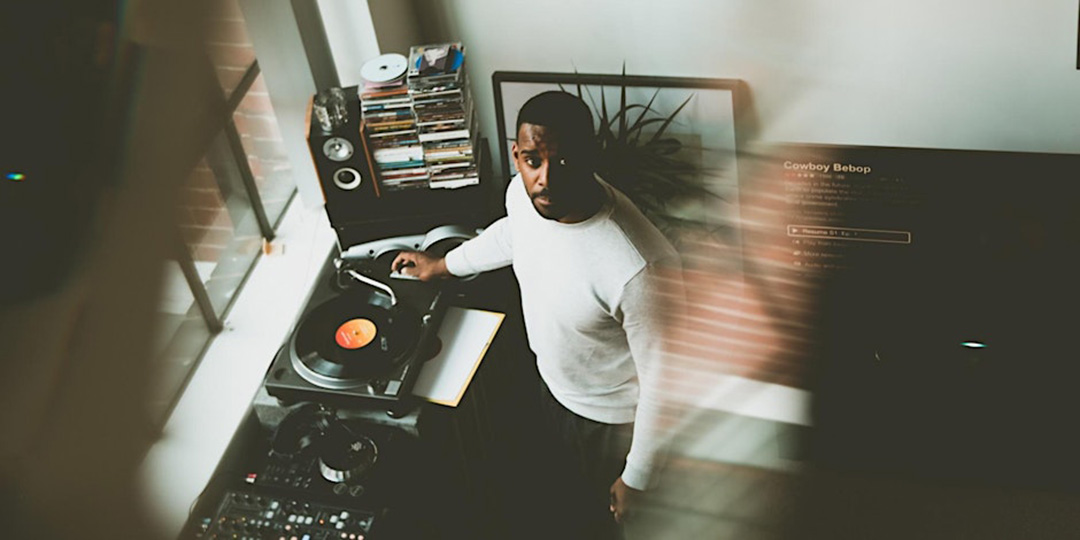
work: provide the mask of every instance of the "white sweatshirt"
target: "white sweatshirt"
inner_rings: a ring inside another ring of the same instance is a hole
[[[631,488],[644,489],[649,485],[658,444],[655,425],[659,406],[656,372],[664,327],[658,310],[659,302],[654,273],[660,264],[677,264],[677,253],[657,229],[639,211],[626,196],[597,177],[607,196],[598,213],[580,223],[566,224],[544,218],[535,210],[519,174],[512,179],[506,193],[507,216],[493,223],[482,234],[446,254],[446,265],[451,274],[462,276],[512,265],[519,283],[526,331],[541,375],[556,399],[570,411],[594,421],[613,424],[635,421],[633,441],[621,479]]]

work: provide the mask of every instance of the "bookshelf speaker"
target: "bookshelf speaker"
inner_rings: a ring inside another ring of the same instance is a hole
[[[379,189],[371,164],[371,160],[364,136],[357,87],[345,88],[347,116],[344,122],[327,130],[312,113],[314,108],[314,99],[309,101],[307,112],[308,120],[307,140],[326,203],[325,207],[331,224],[336,228],[355,222],[364,220],[364,208],[370,206],[373,200],[379,196]]]

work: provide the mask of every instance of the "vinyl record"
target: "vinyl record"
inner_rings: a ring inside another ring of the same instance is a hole
[[[365,63],[361,68],[361,76],[366,81],[374,83],[386,83],[402,77],[405,75],[408,65],[408,60],[401,54],[390,53],[379,56]]]
[[[293,342],[293,353],[303,368],[297,371],[317,385],[331,381],[342,382],[357,379],[368,379],[382,374],[405,359],[413,349],[419,338],[419,318],[410,310],[402,306],[391,307],[385,296],[374,292],[349,291],[318,306],[307,315],[296,330]]]

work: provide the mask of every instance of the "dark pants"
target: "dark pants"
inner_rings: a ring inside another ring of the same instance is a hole
[[[541,381],[541,404],[542,424],[540,429],[543,440],[550,442],[544,452],[551,457],[546,466],[537,468],[538,472],[550,474],[554,509],[557,513],[549,518],[560,522],[558,538],[573,539],[622,539],[621,527],[616,523],[609,509],[610,501],[609,489],[622,472],[632,437],[633,424],[605,424],[582,417],[568,410],[553,397],[546,384]]]

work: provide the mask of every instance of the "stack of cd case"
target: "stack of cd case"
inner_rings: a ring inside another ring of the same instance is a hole
[[[427,185],[432,188],[455,188],[478,184],[479,176],[474,151],[477,133],[476,120],[465,69],[465,49],[460,42],[437,44],[411,47],[407,75],[407,90],[412,102],[418,139],[421,146],[421,156],[429,172]]]
[[[430,175],[419,136],[417,118],[413,111],[413,103],[406,81],[407,59],[401,54],[385,54],[362,65],[361,73],[364,83],[359,90],[365,135],[371,150],[374,168],[382,188],[389,191],[420,187],[428,187]]]

